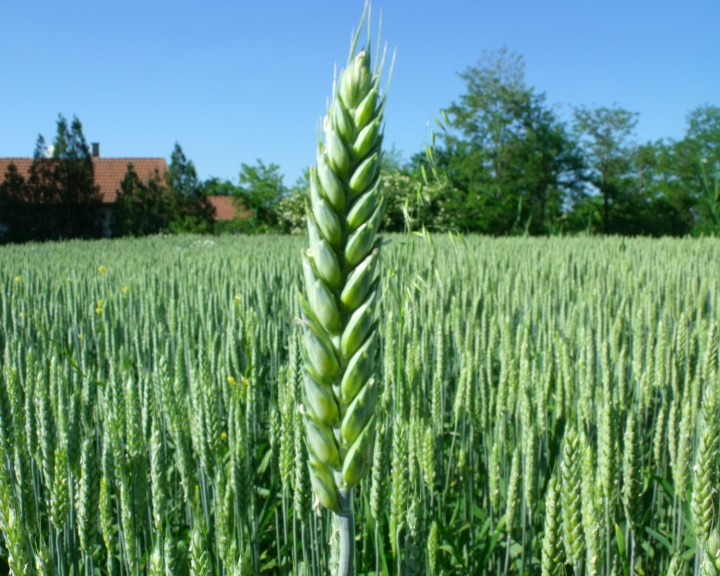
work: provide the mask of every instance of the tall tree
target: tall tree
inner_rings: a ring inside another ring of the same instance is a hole
[[[613,227],[611,212],[614,203],[621,203],[627,199],[631,185],[632,162],[631,160],[633,147],[631,141],[637,122],[637,114],[616,106],[611,108],[605,107],[592,108],[582,107],[574,109],[575,129],[590,168],[588,182],[602,197],[602,230],[605,234],[622,231]]]
[[[171,156],[167,174],[167,181],[169,186],[179,194],[183,196],[194,197],[199,197],[203,195],[203,188],[198,178],[196,169],[194,163],[186,157],[179,143],[176,142]]]
[[[156,173],[148,182],[142,182],[131,163],[129,163],[125,175],[118,191],[113,212],[113,222],[112,226],[114,234],[122,236],[142,236],[170,231],[172,221],[176,211],[176,196],[172,190],[165,185],[160,174]]]
[[[76,116],[69,127],[65,118],[61,114],[57,123],[57,130],[52,150],[52,160],[54,165],[55,177],[59,187],[56,210],[58,211],[57,233],[59,238],[94,237],[100,235],[99,207],[101,200],[99,188],[94,179],[94,168],[89,148],[83,133],[82,124]]]
[[[674,145],[674,163],[675,177],[685,193],[690,196],[689,202],[694,205],[695,233],[720,235],[718,216],[720,212],[719,200],[717,196],[717,183],[720,176],[720,107],[712,105],[701,105],[690,111],[686,117],[687,126],[684,138]]]
[[[448,108],[451,132],[445,138],[445,147],[438,156],[439,162],[450,178],[453,188],[462,191],[453,204],[461,229],[496,234],[525,231],[543,233],[554,229],[568,199],[579,192],[577,174],[582,162],[578,151],[566,129],[546,103],[544,94],[539,94],[526,84],[524,60],[516,53],[503,50],[486,54],[474,65],[459,75],[466,83],[466,92]]]
[[[97,237],[101,234],[99,189],[94,180],[93,164],[80,121],[75,117],[70,125],[61,114],[58,119],[55,138],[52,146],[47,147],[43,135],[38,136],[31,166],[27,178],[23,180],[19,174],[10,174],[11,178],[5,184],[1,195],[6,214],[12,214],[7,220],[10,230],[5,237],[17,241]]]
[[[199,181],[194,163],[186,157],[179,143],[175,143],[166,177],[166,185],[175,197],[174,210],[170,224],[170,231],[177,233],[185,232],[202,233],[210,232],[213,228],[215,211],[206,196],[203,184]]]

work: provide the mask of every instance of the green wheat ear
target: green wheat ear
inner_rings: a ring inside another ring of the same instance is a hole
[[[334,513],[348,512],[347,497],[350,489],[364,477],[372,462],[376,386],[374,376],[378,331],[375,312],[377,300],[377,267],[380,244],[377,234],[385,210],[380,181],[383,110],[385,101],[379,90],[382,64],[373,71],[369,48],[355,52],[359,31],[353,39],[348,65],[339,77],[323,125],[325,142],[318,145],[317,166],[310,169],[310,200],[307,212],[309,248],[303,255],[304,295],[300,296],[302,316],[304,364],[304,416],[309,454],[310,474],[317,502]]]

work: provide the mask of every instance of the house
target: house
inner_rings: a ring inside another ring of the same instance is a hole
[[[225,221],[247,217],[250,212],[246,209],[238,209],[231,196],[216,196],[210,195],[208,199],[210,203],[215,209],[215,221]]]
[[[111,235],[110,227],[112,207],[127,171],[128,164],[132,163],[134,169],[141,181],[148,182],[156,173],[163,177],[167,171],[167,163],[165,158],[101,158],[99,154],[99,146],[96,142],[92,144],[92,158],[95,182],[98,186],[102,203],[101,214],[103,233],[106,237]],[[21,176],[27,180],[34,158],[0,158],[0,183],[4,178],[10,165],[14,164]]]
[[[110,224],[113,207],[129,164],[131,163],[140,180],[146,183],[157,174],[163,179],[168,169],[166,158],[142,158],[134,157],[112,158],[100,158],[99,144],[92,143],[92,158],[95,182],[98,186],[102,203],[100,210],[104,236],[111,236]],[[208,200],[215,210],[215,219],[219,221],[225,221],[244,217],[248,215],[247,211],[239,210],[229,196],[209,196]],[[14,164],[21,176],[27,180],[29,173],[34,158],[0,158],[0,183],[4,178],[10,165]]]

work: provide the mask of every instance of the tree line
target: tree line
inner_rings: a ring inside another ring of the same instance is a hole
[[[467,91],[445,110],[437,146],[428,150],[439,177],[431,187],[416,185],[418,192],[406,205],[417,226],[496,235],[525,234],[591,233],[653,236],[719,233],[718,174],[720,167],[720,107],[704,104],[688,113],[685,138],[636,144],[634,136],[639,114],[617,107],[576,107],[564,118],[547,101],[546,96],[526,84],[522,57],[505,49],[484,55],[478,63],[461,73]],[[400,199],[400,189],[420,180],[417,167],[428,168],[424,153],[391,177],[385,191]]]
[[[386,231],[428,230],[503,235],[599,234],[661,236],[720,235],[720,106],[701,104],[688,113],[685,136],[679,140],[665,139],[638,145],[635,132],[640,115],[616,105],[595,107],[581,106],[562,114],[544,95],[527,84],[523,57],[503,48],[483,55],[478,62],[461,73],[467,90],[444,110],[430,145],[406,161],[393,147],[383,158],[383,188],[387,203],[384,224]],[[269,231],[290,232],[302,229],[307,181],[306,175],[288,189],[283,184],[279,166],[258,161],[254,166],[243,164],[237,185],[229,181],[208,181],[208,189],[233,195],[249,208],[253,218],[244,222],[244,231]]]
[[[637,144],[635,133],[639,115],[620,106],[576,107],[563,114],[525,80],[525,62],[519,54],[504,49],[486,54],[460,74],[466,90],[444,110],[430,145],[405,160],[393,147],[383,158],[383,187],[386,199],[385,229],[389,231],[427,230],[498,235],[604,234],[666,236],[720,234],[720,107],[705,103],[688,112],[685,137]],[[121,184],[111,215],[114,235],[194,232],[203,233],[294,233],[302,230],[308,186],[307,173],[291,186],[286,186],[279,165],[258,160],[253,164],[242,164],[236,181],[214,178],[200,181],[193,163],[176,143],[166,175],[157,174],[148,181],[141,180],[130,165]],[[9,220],[17,224],[2,237],[13,240],[99,237],[103,232],[99,194],[93,178],[91,157],[77,117],[70,125],[60,116],[50,158],[43,137],[38,138],[31,170],[26,179],[11,167],[0,185],[0,222]],[[230,196],[243,217],[217,223],[207,196]]]

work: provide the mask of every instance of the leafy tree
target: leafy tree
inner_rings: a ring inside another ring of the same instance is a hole
[[[205,196],[233,196],[239,193],[238,187],[229,180],[226,179],[222,180],[216,177],[212,177],[202,183],[202,194]]]
[[[248,210],[250,214],[244,221],[243,232],[266,232],[276,229],[280,221],[277,209],[279,201],[288,193],[283,181],[283,176],[278,165],[273,163],[267,165],[259,158],[254,166],[242,163],[239,178],[239,184],[236,196],[237,203],[240,208]]]
[[[504,49],[493,53],[486,53],[477,64],[459,75],[467,84],[467,91],[447,109],[451,131],[445,138],[445,148],[437,156],[438,164],[448,175],[453,187],[462,193],[450,201],[449,209],[457,218],[456,223],[461,230],[498,234],[513,232],[545,233],[557,228],[565,203],[581,193],[578,176],[582,161],[579,151],[564,126],[546,104],[544,94],[538,94],[526,85],[523,58],[517,54]]]
[[[687,203],[692,205],[692,214],[694,222],[694,231],[699,234],[718,234],[719,230],[716,225],[716,218],[720,210],[716,193],[716,183],[720,169],[720,107],[711,105],[701,105],[690,111],[686,118],[687,126],[685,137],[674,145],[672,166],[677,187],[689,197]]]
[[[614,212],[618,227],[624,234],[639,234],[655,236],[679,236],[689,233],[692,227],[691,204],[688,203],[689,198],[685,191],[667,185],[673,179],[668,170],[672,167],[668,163],[669,145],[662,141],[656,141],[637,146],[632,152],[631,159],[634,185],[629,188],[631,193],[626,196],[623,210]]]
[[[630,141],[637,123],[637,114],[618,107],[581,108],[574,110],[575,129],[589,165],[588,181],[592,188],[597,191],[602,199],[601,223],[604,234],[625,232],[621,226],[612,220],[612,211],[615,207],[617,213],[622,214],[624,204],[628,202],[632,185],[632,154],[633,148]]]

